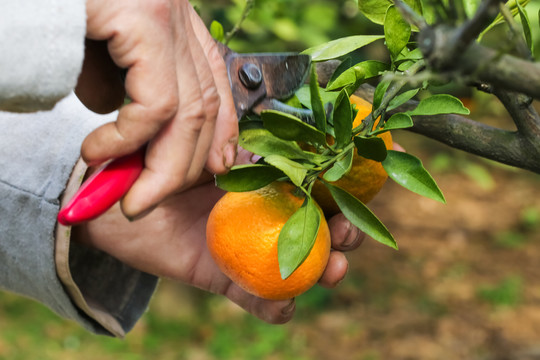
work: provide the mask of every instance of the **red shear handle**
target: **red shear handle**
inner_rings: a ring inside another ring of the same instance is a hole
[[[104,166],[84,182],[78,191],[65,207],[61,209],[58,215],[58,221],[65,226],[74,225],[91,220],[99,216],[105,212],[124,196],[139,176],[144,166],[144,148],[134,153],[114,160]]]

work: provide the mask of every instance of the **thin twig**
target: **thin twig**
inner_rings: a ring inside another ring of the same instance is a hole
[[[522,36],[517,24],[511,12],[507,6],[501,3],[500,7],[501,13],[503,17],[507,23],[509,27],[512,38],[515,42],[515,47],[521,57],[528,60],[534,60],[532,53],[528,47],[524,37]]]
[[[248,16],[255,4],[255,0],[246,0],[246,3],[243,10],[240,18],[238,21],[230,31],[225,34],[224,39],[224,45],[228,45],[229,41],[233,38],[240,29],[243,22]]]

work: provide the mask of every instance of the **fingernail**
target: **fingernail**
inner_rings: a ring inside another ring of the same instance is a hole
[[[224,166],[228,169],[230,169],[234,164],[236,158],[237,152],[236,138],[234,138],[229,140],[229,141],[225,146],[223,150],[223,160]]]
[[[359,229],[352,225],[352,223],[348,222],[347,223],[347,231],[346,235],[345,240],[342,244],[343,247],[348,247],[352,245],[358,240],[360,233]]]
[[[282,308],[281,312],[283,316],[289,316],[293,311],[294,313],[295,307],[295,299],[293,298],[289,304],[283,308]]]

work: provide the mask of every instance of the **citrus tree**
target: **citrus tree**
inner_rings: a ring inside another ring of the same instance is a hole
[[[375,180],[369,176],[354,176],[361,168],[382,168],[381,186],[387,176],[411,191],[441,202],[445,201],[442,193],[419,159],[412,154],[392,150],[391,140],[383,138],[392,130],[405,129],[424,135],[459,149],[503,163],[540,173],[540,117],[532,105],[533,99],[540,99],[540,64],[534,60],[534,30],[525,9],[529,0],[356,0],[359,11],[383,29],[382,34],[352,34],[307,49],[303,52],[312,56],[313,65],[309,82],[287,101],[289,106],[311,109],[315,121],[309,125],[291,114],[272,110],[265,111],[259,116],[249,116],[240,121],[240,145],[262,158],[255,164],[237,166],[226,175],[217,177],[217,185],[228,191],[239,192],[255,191],[277,181],[287,181],[295,185],[296,192],[302,196],[303,202],[282,227],[278,241],[279,270],[283,280],[289,277],[307,257],[316,239],[322,215],[317,209],[316,187],[324,187],[343,214],[355,225],[374,239],[396,249],[396,242],[388,230],[367,207],[353,187],[366,187]],[[469,117],[470,112],[459,99],[448,94],[425,95],[432,86],[451,83],[471,87],[498,97],[517,127],[514,132],[486,125]],[[384,42],[388,60],[358,59],[353,53],[376,41]],[[505,27],[510,37],[496,48],[486,46],[482,40],[492,29]],[[219,23],[214,22],[210,30],[218,40],[226,41],[228,37]],[[340,186],[346,176],[355,179],[352,184]],[[368,105],[357,101],[356,96],[369,101]],[[245,16],[254,1],[248,1]],[[362,165],[356,166],[358,159],[362,159]]]

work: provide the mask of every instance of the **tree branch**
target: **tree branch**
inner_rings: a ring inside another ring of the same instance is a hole
[[[538,115],[529,103],[524,110],[525,103],[518,101],[516,96],[508,93],[499,94],[504,99],[503,103],[518,126],[518,131],[509,131],[489,126],[462,116],[456,115],[414,116],[414,126],[408,130],[428,137],[460,150],[505,164],[540,173],[540,128]],[[333,61],[318,64],[318,76],[321,86],[325,85],[340,62]],[[370,85],[364,84],[354,93],[371,102],[373,98],[374,88]],[[418,102],[410,101],[391,112],[398,112],[410,110],[416,107]]]

